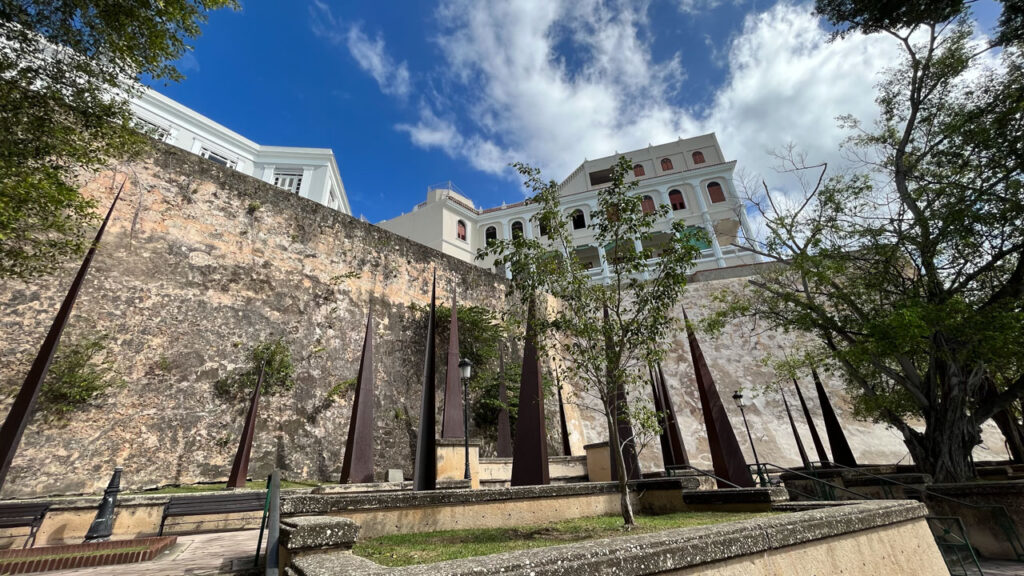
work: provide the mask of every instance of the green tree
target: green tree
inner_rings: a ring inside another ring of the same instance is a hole
[[[786,159],[790,172],[814,177],[805,180],[804,196],[793,203],[782,203],[765,189],[760,205],[767,233],[757,252],[779,264],[753,281],[749,291],[733,295],[724,315],[753,314],[776,328],[813,333],[821,345],[811,356],[826,357],[845,377],[859,414],[891,425],[900,432],[915,462],[938,481],[962,481],[974,475],[969,454],[980,441],[980,423],[1005,412],[1024,392],[1024,86],[1020,52],[1004,49],[1001,69],[986,69],[978,60],[989,48],[973,42],[963,2],[909,3],[896,15],[874,2],[820,0],[816,9],[844,32],[883,33],[879,41],[897,40],[903,49],[903,61],[886,72],[878,91],[879,121],[871,128],[848,116],[841,121],[853,130],[845,151],[861,165],[852,173],[830,174],[826,166],[809,167],[791,153]],[[913,425],[923,419],[924,431]]]
[[[112,158],[119,160],[141,150],[146,139],[136,130],[127,100],[141,90],[139,76],[176,81],[182,77],[172,63],[187,51],[187,40],[197,37],[210,9],[238,6],[234,0],[170,0],[159,2],[129,2],[46,0],[3,0],[0,4],[0,144],[0,277],[26,278],[46,273],[85,248],[87,225],[95,220],[93,203],[80,195],[72,179],[76,170],[97,168]]]
[[[704,232],[687,228],[682,221],[674,220],[668,233],[656,233],[656,223],[669,216],[666,205],[645,213],[641,197],[634,193],[638,182],[627,178],[632,174],[632,162],[621,156],[611,169],[611,183],[597,191],[598,210],[591,220],[595,243],[605,247],[610,281],[606,284],[593,283],[575,247],[570,215],[561,210],[557,182],[541,180],[539,171],[523,164],[514,164],[534,194],[530,202],[539,208],[533,218],[546,232],[542,238],[515,237],[494,242],[478,256],[496,255],[495,264],[511,269],[513,287],[528,309],[540,309],[538,299],[545,293],[556,298],[546,318],[538,312],[537,323],[546,335],[546,350],[561,357],[560,376],[566,381],[575,381],[577,393],[592,400],[582,406],[596,409],[605,417],[618,474],[623,520],[628,527],[634,524],[623,453],[630,445],[639,451],[652,436],[651,430],[657,421],[642,404],[626,409],[617,400],[622,392],[645,389],[646,366],[660,359],[665,343],[678,324],[672,311],[683,294],[687,272],[700,253],[699,245],[708,239]],[[629,416],[636,432],[632,438],[619,438],[617,422]]]
[[[214,390],[219,396],[229,399],[243,397],[251,392],[257,382],[262,367],[264,374],[263,382],[261,386],[261,395],[270,396],[293,390],[295,384],[294,377],[295,371],[290,346],[280,337],[275,339],[264,341],[250,348],[247,354],[247,366],[214,382]]]

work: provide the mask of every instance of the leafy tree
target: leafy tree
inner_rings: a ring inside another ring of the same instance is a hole
[[[938,481],[962,481],[974,475],[969,454],[980,441],[980,424],[995,416],[1011,424],[1008,435],[1020,428],[1005,410],[1024,394],[1024,106],[1024,77],[1018,50],[1002,51],[1003,69],[985,69],[978,59],[989,48],[975,44],[962,2],[899,3],[906,9],[890,15],[891,3],[819,0],[817,11],[848,32],[882,32],[897,39],[903,49],[903,61],[886,72],[876,96],[881,115],[875,127],[865,127],[852,117],[841,120],[854,131],[845,148],[861,169],[832,175],[825,166],[809,166],[793,154],[784,157],[788,168],[805,182],[804,197],[785,204],[766,191],[759,203],[768,232],[757,252],[779,264],[752,281],[750,291],[733,295],[724,315],[753,314],[777,328],[813,333],[821,344],[810,361],[828,360],[843,373],[860,414],[888,424],[900,431],[914,461]],[[923,419],[924,431],[913,425]]]
[[[598,210],[592,224],[596,244],[606,247],[610,280],[607,284],[592,283],[574,245],[570,216],[560,208],[557,182],[542,182],[539,171],[521,163],[514,165],[534,194],[530,201],[539,208],[534,217],[547,233],[542,239],[519,236],[494,242],[477,257],[496,256],[495,264],[511,269],[513,288],[529,310],[540,310],[539,298],[545,293],[555,297],[547,316],[535,312],[538,329],[548,335],[546,349],[562,357],[560,373],[565,381],[575,381],[578,394],[593,400],[585,408],[595,407],[606,419],[620,488],[622,516],[627,527],[635,523],[630,503],[623,449],[637,449],[652,437],[651,430],[657,420],[640,406],[631,407],[629,415],[617,399],[623,392],[645,389],[646,366],[661,357],[664,343],[677,325],[672,310],[683,294],[686,272],[700,253],[699,244],[707,238],[703,231],[688,230],[682,221],[674,221],[669,233],[656,236],[655,224],[669,214],[665,205],[650,213],[643,210],[641,197],[634,193],[638,182],[626,180],[632,172],[632,162],[622,156],[612,168],[611,182],[597,193]],[[635,434],[633,438],[619,438],[617,422],[631,417]]]
[[[182,77],[171,62],[185,54],[187,40],[197,37],[210,9],[238,6],[234,0],[170,0],[159,2],[110,2],[95,0],[5,0],[0,3],[0,163],[0,277],[26,278],[46,273],[85,248],[85,227],[94,221],[93,203],[80,195],[72,180],[76,170],[100,167],[111,158],[121,159],[141,150],[146,140],[134,127],[127,100],[141,90],[140,75],[175,81]]]

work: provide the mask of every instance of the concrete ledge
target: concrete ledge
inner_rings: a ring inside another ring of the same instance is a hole
[[[281,513],[285,515],[309,515],[352,510],[376,510],[470,504],[568,496],[586,496],[598,494],[617,493],[618,483],[606,482],[504,488],[485,490],[441,490],[416,492],[412,491],[373,493],[339,494],[302,494],[285,496],[282,500]],[[697,488],[698,482],[691,478],[666,478],[629,482],[632,491],[660,490],[681,490]]]
[[[569,545],[527,550],[404,568],[367,567],[365,560],[345,553],[335,553],[299,558],[287,570],[293,576],[324,576],[329,574],[419,576],[463,576],[500,573],[509,576],[568,576],[600,574],[614,574],[624,576],[644,576],[656,574],[698,574],[693,568],[717,562],[715,574],[770,574],[774,572],[768,565],[770,553],[785,549],[828,559],[830,540],[835,538],[838,546],[847,535],[874,530],[906,529],[916,548],[911,557],[899,559],[906,565],[895,571],[891,559],[859,547],[862,557],[843,559],[854,569],[850,574],[943,574],[945,566],[922,520],[928,511],[921,503],[900,501],[861,503],[793,513],[782,516],[591,541]],[[797,546],[820,541],[821,547],[809,549]],[[883,534],[885,542],[895,541],[896,534]],[[910,540],[902,540],[899,545],[911,545]]]
[[[406,481],[402,482],[382,482],[326,485],[315,487],[308,493],[313,495],[328,494],[361,494],[379,492],[412,491],[414,487],[413,481]],[[470,489],[471,481],[463,479],[454,479],[450,480],[437,480],[438,490]]]
[[[789,497],[788,493],[784,488],[770,487],[762,488],[754,488],[703,490],[687,490],[683,492],[683,501],[687,508],[693,510],[732,511],[769,511],[775,503],[788,501]]]
[[[335,550],[350,550],[355,542],[359,532],[359,526],[349,519],[336,517],[313,516],[311,517],[298,517],[284,520],[281,524],[280,545],[294,552],[303,550],[329,548]]]

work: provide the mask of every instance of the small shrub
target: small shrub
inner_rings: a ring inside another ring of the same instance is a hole
[[[330,389],[327,394],[327,398],[333,402],[345,396],[349,390],[354,388],[357,382],[357,378],[353,377],[339,382]]]
[[[262,204],[258,201],[250,201],[247,207],[247,211],[248,215],[253,216],[262,208]]]
[[[86,405],[112,385],[120,381],[116,374],[114,363],[106,354],[108,334],[90,334],[73,341],[66,341],[59,348],[41,389],[37,405],[39,410],[53,419],[62,419],[72,412]]]
[[[271,396],[292,390],[295,384],[293,377],[295,370],[289,346],[280,338],[263,342],[251,348],[248,352],[248,365],[240,371],[215,381],[214,391],[223,398],[236,398],[248,394],[256,384],[261,368],[265,364],[264,380],[261,389],[261,394]]]

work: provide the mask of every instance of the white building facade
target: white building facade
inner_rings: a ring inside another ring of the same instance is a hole
[[[266,146],[258,144],[171,99],[151,90],[147,90],[131,102],[131,107],[143,130],[160,140],[206,158],[211,161],[263,180],[290,192],[350,215],[351,210],[333,151],[325,148],[313,148]]]
[[[622,155],[634,164],[632,178],[639,182],[635,194],[643,198],[644,209],[653,211],[660,204],[668,206],[668,214],[657,222],[654,233],[648,240],[635,239],[637,249],[650,248],[657,259],[659,245],[668,240],[672,224],[679,219],[687,226],[702,228],[708,232],[710,243],[700,246],[702,254],[695,264],[695,271],[758,262],[758,257],[740,247],[753,235],[746,214],[746,204],[737,193],[733,181],[735,161],[726,161],[714,133],[585,161],[559,185],[561,207],[570,223],[577,255],[594,282],[607,282],[611,276],[605,249],[596,242],[596,229],[592,224],[598,209],[598,191],[608,185],[610,170]],[[475,254],[491,239],[503,239],[521,233],[529,237],[542,237],[536,215],[537,207],[523,202],[489,209],[476,209],[470,199],[450,184],[430,187],[427,199],[411,212],[377,224],[388,230],[482,267],[493,268],[493,259],[478,261]]]

